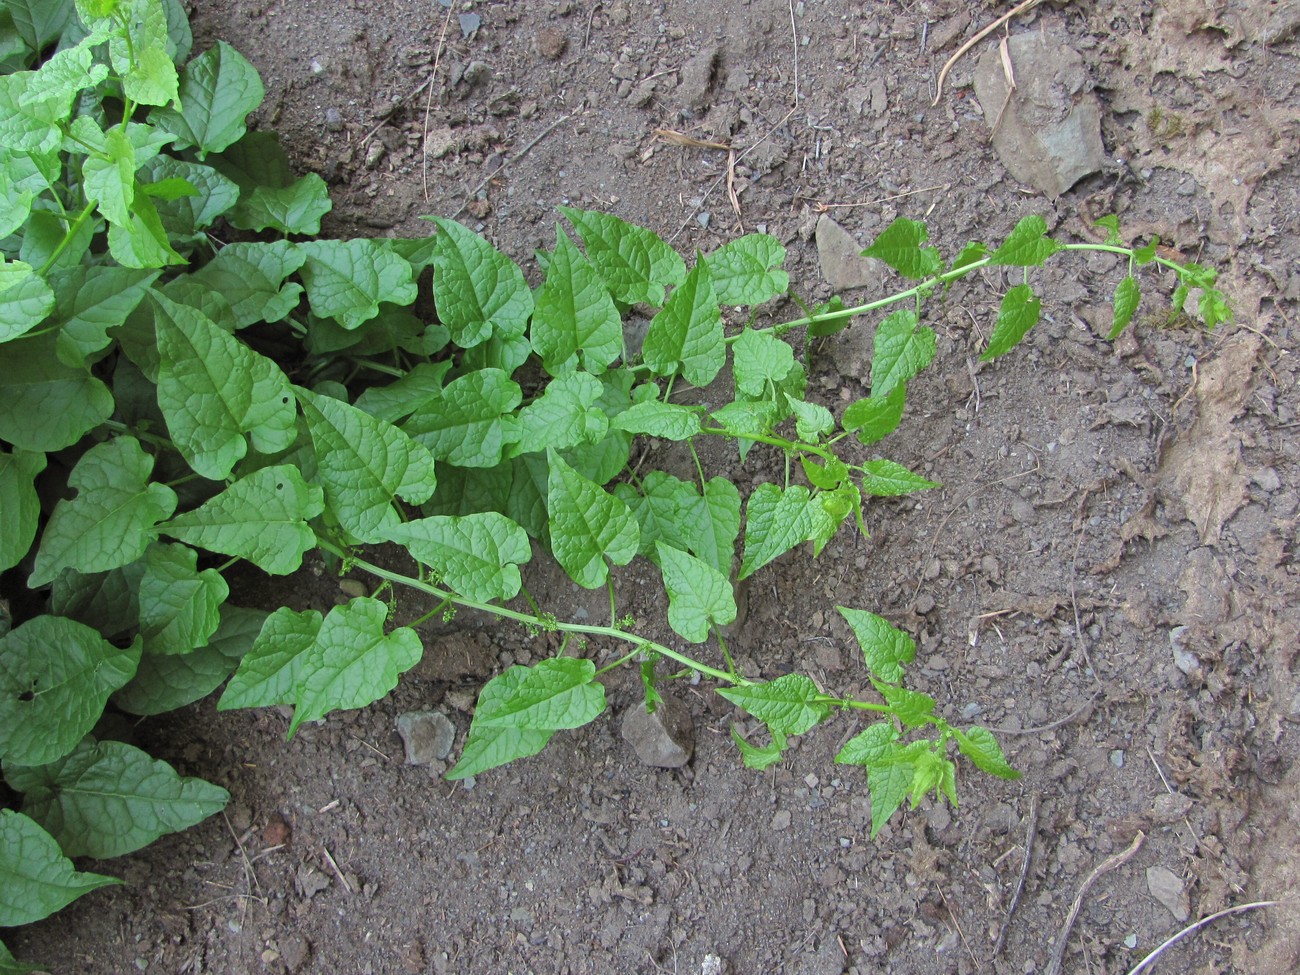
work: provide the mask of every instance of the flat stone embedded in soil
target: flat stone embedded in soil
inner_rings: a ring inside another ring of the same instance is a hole
[[[652,714],[647,711],[644,704],[638,701],[625,712],[621,730],[622,738],[633,746],[638,758],[647,765],[665,768],[676,768],[685,765],[690,759],[694,749],[693,724],[689,710],[678,698],[665,695]]]
[[[455,736],[455,727],[445,715],[437,711],[415,711],[401,714],[396,719],[396,727],[404,745],[406,763],[412,765],[427,765],[446,759],[450,752]]]
[[[861,256],[863,246],[844,228],[824,213],[816,222],[815,237],[820,268],[823,277],[834,289],[839,290],[862,287],[880,280],[879,261]]]
[[[1181,879],[1168,868],[1161,866],[1153,866],[1146,870],[1147,885],[1152,897],[1165,907],[1179,923],[1185,923],[1190,915],[1189,901],[1185,886]]]
[[[1072,47],[1038,31],[1013,35],[1007,42],[1007,52],[1015,78],[1010,93],[998,44],[989,44],[976,66],[973,84],[987,123],[992,129],[992,143],[1000,159],[1014,178],[1035,187],[1055,200],[1082,178],[1103,168],[1106,158],[1100,132],[1100,107],[1089,87],[1089,81],[1082,57]]]

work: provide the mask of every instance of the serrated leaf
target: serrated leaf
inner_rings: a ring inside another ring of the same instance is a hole
[[[900,749],[897,743],[899,738],[898,731],[891,722],[879,722],[868,727],[843,745],[834,760],[837,764],[846,764],[867,767],[889,765],[898,755]]]
[[[316,535],[307,523],[325,510],[321,486],[306,483],[297,469],[287,464],[260,469],[240,479],[196,509],[177,515],[159,528],[166,534],[200,548],[246,559],[270,574],[283,575],[296,571],[301,565],[302,555],[316,545]]]
[[[562,231],[557,230],[557,244],[550,256],[545,280],[537,297],[530,332],[533,344],[551,374],[556,376],[568,361],[577,354],[587,372],[598,375],[623,353],[623,334],[621,317],[604,283],[592,265]]]
[[[680,285],[686,276],[684,261],[672,248],[650,230],[630,224],[610,214],[561,206],[560,210],[573,225],[584,243],[589,258],[615,300],[628,304],[645,302],[655,306],[663,306],[666,287]]]
[[[689,440],[700,432],[701,425],[698,411],[682,405],[655,400],[647,400],[633,405],[616,416],[611,422],[611,427],[633,434],[643,434],[674,441]]]
[[[308,173],[300,178],[284,186],[258,185],[241,198],[229,216],[230,223],[237,228],[256,231],[274,230],[286,234],[314,236],[320,232],[320,219],[333,208],[326,182],[317,173]],[[319,243],[336,244],[345,242],[331,241]]]
[[[548,523],[553,554],[574,582],[589,590],[604,585],[608,575],[607,559],[615,564],[627,564],[637,553],[639,542],[639,525],[626,505],[574,470],[552,449],[547,454],[549,469],[548,492]]]
[[[60,123],[67,121],[72,109],[72,93],[46,93],[40,88],[37,72],[20,71],[0,76],[0,144],[13,151],[48,153],[57,148],[63,139]]]
[[[639,491],[631,483],[619,483],[614,486],[614,495],[624,502],[637,520],[639,527],[639,553],[651,559],[657,559],[656,544],[661,541],[674,548],[686,550],[690,548],[692,532],[687,522],[700,498],[694,486],[662,471],[650,471],[641,482]]]
[[[604,412],[596,404],[604,393],[604,387],[600,380],[588,373],[576,372],[554,379],[548,383],[543,394],[518,413],[518,440],[510,448],[510,455],[540,452],[549,447],[560,450],[601,440],[608,430],[609,422]]]
[[[206,645],[183,655],[143,655],[135,676],[111,697],[113,704],[127,713],[144,716],[155,715],[178,709],[205,697],[223,683],[237,667],[241,659],[252,647],[268,615],[264,611],[241,608],[226,603],[221,606],[221,623]]]
[[[52,834],[66,856],[89,856],[106,859],[131,853],[149,844],[161,836],[189,828],[224,808],[230,797],[226,790],[198,778],[179,776],[171,765],[153,758],[140,749],[119,741],[98,741],[88,736],[67,756],[44,766],[28,767],[5,764],[5,777],[10,787],[24,793],[23,812]]]
[[[454,767],[446,773],[445,778],[453,781],[480,774],[485,771],[540,752],[550,740],[555,732],[507,727],[490,727],[478,728],[472,725],[460,758]]]
[[[1157,235],[1153,235],[1151,240],[1147,245],[1133,248],[1133,258],[1135,263],[1140,266],[1150,263],[1154,260],[1157,255],[1160,242],[1160,237]]]
[[[920,325],[915,311],[904,309],[895,312],[881,322],[874,337],[871,376],[871,394],[875,397],[887,397],[898,386],[907,382],[931,363],[936,351],[936,337],[932,330]]]
[[[902,665],[914,661],[916,650],[915,642],[907,633],[895,627],[882,617],[870,612],[837,606],[838,610],[850,627],[863,653],[868,669],[883,681],[896,684],[902,680],[903,672]]]
[[[55,335],[26,338],[22,343],[0,345],[0,439],[25,450],[51,452],[69,446],[110,417],[115,403],[108,387],[84,367],[74,368],[59,362],[55,352]]]
[[[819,404],[810,403],[797,398],[787,397],[786,400],[796,419],[796,434],[801,441],[808,443],[816,443],[835,426],[834,418],[827,408]]]
[[[768,383],[780,383],[789,374],[795,363],[793,350],[788,343],[774,336],[771,331],[746,328],[732,345],[734,379],[736,387],[740,392],[752,397],[762,397],[767,391]]]
[[[1030,285],[1022,284],[1011,288],[1003,298],[997,321],[986,348],[980,357],[980,361],[988,361],[1011,350],[1037,322],[1040,316],[1041,302],[1034,294]]]
[[[76,498],[59,501],[44,532],[28,584],[32,589],[49,583],[65,566],[83,572],[99,572],[123,566],[142,556],[156,532],[155,525],[169,517],[178,502],[175,492],[165,485],[149,482],[154,462],[133,437],[121,436],[87,450],[69,475],[67,484],[78,492]]]
[[[1130,274],[1123,279],[1116,288],[1113,300],[1113,307],[1114,315],[1113,326],[1108,336],[1110,340],[1116,339],[1130,323],[1140,303],[1140,289],[1136,278]]]
[[[776,732],[772,733],[772,741],[766,746],[754,746],[744,739],[733,724],[730,734],[741,752],[743,764],[747,768],[761,771],[771,766],[781,759],[787,741],[786,736]]]
[[[938,483],[926,479],[912,472],[902,465],[889,460],[879,459],[864,463],[862,467],[866,476],[861,479],[861,490],[866,494],[879,497],[893,497],[939,487]]]
[[[281,320],[296,308],[303,291],[301,284],[285,280],[301,267],[306,259],[296,246],[286,241],[229,244],[221,249],[211,261],[192,275],[192,279],[221,294],[229,301],[238,328],[244,328],[259,322],[275,323]]]
[[[0,524],[5,528],[0,534],[0,572],[18,564],[27,553],[35,539],[40,513],[40,502],[35,485],[35,478],[46,468],[46,456],[42,453],[16,449],[11,452],[0,452]]]
[[[29,817],[9,809],[0,811],[0,927],[10,927],[35,922],[63,908],[84,894],[104,886],[123,883],[116,878],[75,870],[71,860],[63,855],[56,840]]]
[[[934,790],[936,794],[942,789],[955,805],[955,767],[951,760],[928,748],[918,752],[914,759],[912,780],[909,787],[911,808],[915,809],[930,791]]]
[[[729,242],[705,258],[719,303],[725,305],[758,305],[788,290],[789,276],[781,267],[786,255],[785,249],[777,239],[766,234],[749,234]]]
[[[436,488],[434,460],[428,449],[398,428],[341,401],[295,387],[316,452],[319,482],[323,485],[327,508],[349,534],[364,542],[380,543],[401,520],[391,504],[397,494],[416,505],[428,500]]]
[[[868,445],[878,442],[896,430],[902,418],[906,401],[906,383],[898,383],[887,396],[870,396],[856,401],[847,408],[841,418],[841,425],[846,432],[854,433],[861,443]]]
[[[753,683],[718,689],[719,694],[744,711],[760,719],[775,733],[799,735],[813,728],[830,714],[830,705],[818,699],[823,696],[811,678],[792,672],[767,683]]]
[[[409,521],[389,531],[389,540],[400,544],[418,561],[436,570],[447,587],[473,602],[508,601],[518,594],[522,583],[518,567],[531,559],[531,547],[526,533],[519,525],[497,512],[483,512],[461,516],[437,516]]]
[[[197,571],[197,553],[186,546],[177,544],[154,544],[146,552],[144,574],[139,583],[140,631],[146,654],[184,654],[207,644],[220,622],[220,608],[229,594],[228,586],[215,567]]]
[[[604,686],[595,681],[595,664],[590,660],[560,657],[544,660],[531,667],[514,666],[485,686],[479,696],[473,721],[479,728],[510,728],[523,730],[548,731],[578,728],[588,723],[605,710]],[[508,675],[513,675],[510,681],[503,680]]]
[[[736,619],[737,607],[729,578],[710,565],[682,551],[659,542],[657,546],[658,562],[669,599],[668,621],[674,631],[690,642],[701,643],[707,640],[712,624],[727,625]]]
[[[937,250],[931,246],[925,247],[921,246],[928,238],[928,230],[924,222],[914,221],[900,217],[890,224],[861,255],[879,259],[904,276],[913,279],[924,279],[937,275],[941,266],[941,260]]]
[[[516,443],[521,437],[520,422],[514,412],[522,400],[521,388],[506,373],[497,369],[481,369],[458,378],[447,385],[438,397],[429,401],[412,415],[402,426],[407,435],[425,446],[435,458],[462,467],[491,467],[501,462],[511,444]]]
[[[1009,765],[1000,746],[992,732],[985,727],[975,726],[964,732],[954,729],[958,743],[959,751],[968,758],[982,771],[1004,779],[1019,779],[1022,774]]]
[[[176,243],[202,238],[202,232],[233,207],[238,200],[239,190],[237,185],[212,167],[163,155],[141,166],[137,173],[137,190],[154,198],[160,221]]]
[[[820,489],[824,492],[836,490],[847,475],[849,470],[848,466],[838,459],[834,459],[825,464],[819,463],[806,454],[800,456],[801,465],[807,478],[812,486]]]
[[[1044,264],[1049,257],[1062,249],[1064,245],[1046,235],[1046,223],[1042,215],[1032,214],[1022,219],[1013,230],[1005,242],[990,255],[990,265],[1019,266],[1039,266]]]
[[[763,483],[752,492],[746,505],[746,518],[743,555],[739,578],[743,579],[802,542],[834,532],[834,524],[821,505],[817,504],[806,487],[795,485],[782,489],[772,483]]]
[[[195,308],[175,302],[155,291],[153,296],[159,356],[158,400],[174,443],[196,473],[213,480],[224,480],[248,451],[247,435],[255,450],[269,455],[289,448],[296,437],[296,411],[288,380],[274,362],[248,348]]]
[[[709,276],[707,264],[700,262],[674,291],[664,306],[652,319],[642,347],[642,359],[655,375],[670,376],[679,373],[694,386],[703,387],[711,383],[725,363],[726,355],[723,324],[716,294]]]
[[[169,107],[156,109],[150,113],[149,120],[163,130],[175,134],[177,148],[196,147],[199,160],[211,152],[221,152],[244,135],[246,117],[261,104],[265,92],[257,71],[239,52],[223,41],[218,41],[214,46],[188,63],[179,80],[180,111]]]
[[[872,678],[872,682],[893,713],[905,727],[919,727],[925,725],[933,713],[936,701],[928,695],[891,684]]]
[[[0,254],[0,343],[8,342],[26,333],[41,323],[55,306],[55,295],[46,280],[35,272],[31,266],[21,261],[8,262]]]
[[[112,342],[107,330],[122,325],[139,304],[160,272],[105,266],[81,265],[71,271],[59,275],[55,280],[58,287],[55,317],[61,324],[56,341],[56,349],[59,359],[70,367],[83,366],[88,358],[106,347]]]
[[[912,784],[914,767],[911,762],[898,761],[890,764],[869,766],[867,771],[868,789],[871,800],[871,829],[870,836],[873,840],[880,830],[901,806]]]
[[[454,221],[435,217],[439,232],[433,239],[433,262],[435,266],[433,296],[439,319],[450,330],[452,342],[463,348],[477,346],[493,335],[516,336],[523,334],[534,309],[533,296],[518,266],[479,235]]]
[[[404,306],[412,304],[418,294],[411,265],[377,240],[362,238],[347,240],[325,240],[307,241],[297,246],[307,260],[300,271],[313,313],[323,318],[334,318],[347,329],[354,329],[378,315],[381,301]]]
[[[1112,246],[1117,246],[1122,244],[1122,240],[1119,223],[1118,216],[1114,214],[1108,214],[1094,221],[1093,225],[1107,231],[1105,243]]]
[[[20,765],[41,765],[67,754],[98,720],[111,693],[123,685],[134,675],[142,651],[139,639],[124,648],[116,647],[89,627],[66,618],[44,615],[32,618],[0,638],[0,759]]]
[[[169,47],[169,33],[163,4],[153,0],[120,0],[114,17],[127,25],[129,38],[115,30],[109,41],[110,63],[122,80],[123,92],[138,105],[163,105],[177,101],[178,94],[178,77]]]

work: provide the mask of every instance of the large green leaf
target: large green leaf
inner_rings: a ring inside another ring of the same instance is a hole
[[[1004,243],[989,256],[989,263],[993,265],[1028,266],[1038,266],[1044,264],[1051,255],[1061,250],[1064,245],[1046,235],[1046,223],[1043,217],[1037,214],[1031,214],[1020,221]]]
[[[774,336],[770,330],[757,330],[747,327],[733,344],[733,370],[736,389],[749,396],[761,398],[768,390],[768,383],[781,383],[794,367],[795,363],[793,350],[788,343]]]
[[[688,641],[700,644],[707,639],[712,624],[727,625],[736,619],[737,607],[729,578],[710,565],[678,549],[667,546],[661,542],[657,546],[658,561],[669,598],[668,620],[674,631]]]
[[[705,258],[719,303],[723,305],[757,305],[785,292],[789,285],[789,275],[780,267],[786,256],[785,249],[777,239],[766,234],[749,234],[729,242]]]
[[[27,333],[41,323],[55,306],[55,295],[48,283],[27,264],[21,261],[8,262],[0,254],[0,343],[7,342]]]
[[[679,255],[652,231],[630,224],[610,214],[560,206],[561,211],[573,224],[586,247],[588,256],[615,299],[626,304],[645,302],[659,307],[664,303],[665,287],[680,285],[686,276],[684,263]]]
[[[35,537],[40,513],[40,503],[34,480],[46,467],[45,454],[16,449],[10,453],[0,452],[0,524],[5,528],[0,534],[0,572],[18,564],[27,553]]]
[[[694,486],[662,471],[649,471],[638,487],[625,482],[614,485],[614,495],[624,502],[637,520],[639,527],[639,553],[653,559],[658,559],[657,543],[662,542],[675,549],[688,550],[695,539],[688,521],[700,497]]]
[[[548,496],[549,525],[553,554],[572,579],[584,588],[593,589],[604,585],[608,575],[607,559],[615,564],[626,564],[638,553],[639,527],[626,504],[574,470],[552,449],[548,454],[549,471]]]
[[[180,112],[167,106],[150,112],[149,120],[162,129],[175,135],[177,148],[196,147],[201,160],[210,152],[221,152],[243,136],[246,116],[260,105],[265,93],[256,69],[237,51],[223,41],[218,41],[212,48],[190,61],[181,75],[179,84]]]
[[[444,777],[449,780],[458,780],[477,775],[487,770],[540,752],[553,736],[554,731],[503,727],[485,727],[477,728],[472,725],[460,758],[454,767]],[[503,680],[510,671],[495,680]]]
[[[135,676],[112,696],[113,704],[126,712],[138,715],[154,715],[177,709],[207,696],[228,678],[251,648],[267,617],[266,612],[236,607],[224,602],[220,608],[221,623],[205,646],[181,655],[143,654]]]
[[[803,675],[791,673],[766,683],[754,683],[719,689],[718,693],[746,712],[762,720],[772,731],[787,735],[801,734],[816,726],[830,714],[830,705],[818,699],[823,696],[811,679]]]
[[[857,400],[844,411],[841,421],[844,430],[855,434],[861,443],[869,445],[875,443],[892,433],[901,421],[906,401],[906,383],[898,383],[887,396],[871,396]]]
[[[71,0],[4,0],[3,6],[10,16],[14,28],[29,50],[37,54],[61,36],[75,9]]]
[[[309,173],[285,186],[258,185],[243,195],[228,219],[237,228],[256,231],[274,230],[284,234],[317,235],[320,231],[320,219],[333,208],[327,185],[319,174]],[[327,296],[344,307],[346,295],[341,292]],[[342,243],[337,240],[325,243]]]
[[[46,93],[41,86],[37,71],[21,71],[0,76],[0,144],[13,151],[47,153],[59,147],[62,137],[60,123],[65,122],[71,113],[72,93],[58,90]]]
[[[623,353],[623,330],[621,317],[603,281],[593,266],[564,233],[557,230],[557,244],[549,259],[545,280],[538,295],[530,332],[533,344],[551,374],[556,376],[574,355],[580,356],[583,367],[590,373],[599,375]]]
[[[434,459],[427,448],[393,425],[338,400],[297,387],[297,393],[315,447],[318,469],[328,510],[349,533],[363,542],[380,542],[401,521],[391,504],[397,494],[416,505],[429,499],[436,486]]]
[[[110,63],[121,78],[124,94],[139,105],[163,105],[176,101],[178,93],[178,78],[169,44],[169,34],[164,5],[156,0],[120,0],[116,5],[114,21],[120,16],[127,26],[129,38],[116,31],[109,42]],[[88,23],[92,28],[99,25]]]
[[[259,322],[273,323],[281,320],[296,308],[303,289],[299,283],[285,280],[304,264],[306,257],[292,244],[285,241],[269,242],[245,242],[230,244],[222,248],[211,261],[193,275],[193,279],[223,295],[229,302],[239,328],[244,328]]]
[[[76,871],[71,861],[63,855],[56,840],[29,817],[9,809],[0,811],[0,927],[11,927],[35,922],[63,908],[84,894],[104,886],[122,883],[118,879],[97,874]]]
[[[163,155],[141,166],[137,173],[137,191],[154,199],[159,218],[176,245],[207,241],[205,231],[236,204],[239,196],[239,186],[211,166]]]
[[[965,732],[955,730],[959,751],[984,772],[1006,779],[1019,779],[1022,774],[1009,765],[998,742],[992,732],[985,727],[973,726]]]
[[[307,523],[324,511],[324,496],[320,486],[306,483],[297,469],[289,464],[260,469],[231,484],[228,488],[196,509],[175,516],[159,530],[195,546],[228,555],[247,559],[268,573],[282,575],[294,572],[301,566],[302,555],[316,545],[316,535]]]
[[[871,393],[874,398],[888,397],[896,387],[907,382],[933,361],[936,350],[936,336],[931,329],[920,326],[915,310],[904,309],[894,312],[879,324],[874,340],[871,377]]]
[[[336,319],[344,328],[354,329],[379,314],[381,301],[404,306],[412,304],[418,294],[411,264],[376,239],[361,238],[348,240],[325,240],[307,241],[297,246],[307,259],[300,272],[312,310],[317,316]]]
[[[0,759],[25,766],[43,764],[67,754],[98,720],[111,693],[123,685],[134,675],[142,650],[138,639],[124,649],[114,646],[89,627],[65,618],[45,615],[32,618],[0,638]]]
[[[611,422],[612,427],[633,434],[643,434],[675,441],[688,440],[700,432],[701,426],[698,410],[682,405],[656,400],[646,400],[633,405],[616,416]]]
[[[924,222],[899,217],[890,224],[862,254],[866,256],[881,260],[906,277],[918,280],[931,277],[938,273],[942,262],[937,250],[931,246],[921,246],[928,238],[928,230]]]
[[[604,687],[595,680],[595,664],[590,660],[561,657],[544,660],[531,667],[512,666],[506,673],[516,678],[510,681],[494,680],[482,689],[472,722],[482,728],[496,727],[544,731],[578,728],[590,722],[605,709]]]
[[[740,578],[745,578],[803,541],[827,537],[834,531],[835,523],[805,487],[796,484],[783,489],[771,483],[763,483],[752,492],[747,502],[744,544]]]
[[[916,645],[911,636],[895,627],[882,617],[870,612],[837,606],[838,610],[850,627],[863,653],[867,667],[875,676],[890,683],[900,683],[903,675],[902,665],[915,659]]]
[[[916,474],[900,464],[886,459],[879,459],[865,462],[862,466],[865,475],[860,483],[863,492],[873,496],[888,497],[899,496],[941,486],[936,482],[931,481]]]
[[[166,519],[174,510],[178,499],[170,487],[149,481],[154,462],[133,437],[121,436],[87,450],[69,475],[67,484],[78,491],[76,498],[59,501],[44,532],[28,584],[34,588],[50,582],[65,567],[84,572],[97,572],[124,566],[142,555],[155,535],[157,523]]]
[[[297,612],[288,607],[281,607],[266,618],[218,702],[218,710],[271,706],[283,703],[292,703],[301,674],[302,660],[313,645],[320,631],[323,619],[320,613],[313,610]]]
[[[738,489],[731,481],[721,476],[712,478],[704,484],[702,495],[697,495],[690,509],[684,515],[683,528],[688,538],[688,549],[703,561],[730,579],[735,555],[735,543],[740,531],[741,517],[741,503]]]
[[[519,420],[513,412],[522,400],[521,388],[500,369],[481,369],[458,378],[446,386],[438,397],[429,401],[402,425],[402,430],[413,439],[427,447],[435,458],[462,467],[491,467],[501,462],[507,449],[520,438]]]
[[[494,334],[514,336],[523,334],[534,307],[533,295],[516,264],[481,237],[454,221],[435,217],[439,232],[433,239],[433,260],[435,268],[433,295],[439,320],[450,329],[452,341],[462,348],[477,346]]]
[[[55,352],[55,336],[50,334],[0,346],[0,439],[25,450],[51,452],[69,446],[111,416],[115,401],[107,386],[84,367],[75,368],[60,363]]]
[[[107,347],[112,342],[107,330],[122,325],[139,304],[160,272],[107,266],[81,265],[55,278],[57,301],[54,315],[61,325],[56,342],[58,358],[71,367],[80,367],[91,356]]]
[[[10,787],[24,793],[23,811],[55,837],[65,855],[106,859],[135,852],[165,834],[185,830],[225,807],[230,793],[199,778],[179,776],[171,765],[121,741],[98,741],[88,736],[68,755],[52,763],[33,767],[5,764],[5,777]]]
[[[598,403],[604,392],[604,386],[595,376],[585,372],[575,372],[549,381],[543,394],[519,412],[519,439],[509,448],[512,455],[541,452],[548,448],[561,450],[585,443],[596,443],[604,437],[609,427],[609,421]]]
[[[140,631],[146,654],[179,655],[206,645],[220,623],[220,608],[229,594],[228,586],[216,568],[197,570],[197,553],[186,545],[158,543],[150,546],[145,555],[145,569],[138,588]]]
[[[1034,294],[1030,285],[1021,284],[1010,288],[1002,300],[997,321],[985,350],[980,357],[981,361],[987,361],[1004,354],[1016,346],[1024,336],[1039,320],[1042,302]]]
[[[499,512],[483,512],[461,516],[438,516],[414,520],[398,525],[389,532],[389,539],[405,547],[414,558],[436,570],[447,587],[472,601],[509,600],[518,594],[522,583],[518,567],[531,559],[531,547],[524,529]]]
[[[175,302],[155,291],[153,295],[159,355],[158,400],[174,442],[194,471],[212,480],[224,480],[248,451],[247,434],[255,450],[268,455],[290,448],[297,435],[295,404],[287,378],[274,362],[250,349],[195,308]]]
[[[717,298],[710,278],[707,264],[700,262],[674,291],[664,306],[651,321],[642,349],[643,361],[656,375],[669,376],[680,373],[692,384],[699,387],[707,386],[725,364],[726,353],[722,320]]]

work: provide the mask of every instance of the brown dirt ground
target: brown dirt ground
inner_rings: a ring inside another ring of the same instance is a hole
[[[1103,340],[1119,266],[1102,258],[1067,260],[1039,277],[1046,318],[1018,352],[981,369],[975,360],[996,308],[999,278],[964,283],[926,310],[940,337],[937,364],[918,380],[888,455],[943,482],[943,491],[870,508],[871,539],[841,536],[817,559],[799,550],[757,575],[734,650],[764,676],[797,668],[846,693],[865,684],[833,605],[876,610],[919,636],[911,686],[937,696],[946,715],[999,728],[1020,782],[963,775],[960,810],[925,803],[868,841],[865,779],[830,760],[855,727],[844,717],[808,735],[774,771],[744,770],[727,735],[734,712],[704,685],[677,688],[696,721],[696,758],[680,773],[643,767],[619,737],[617,715],[638,699],[630,674],[609,682],[615,715],[556,740],[541,756],[481,776],[471,790],[404,763],[393,719],[408,709],[445,706],[463,736],[469,692],[504,665],[543,653],[521,630],[466,616],[428,635],[427,658],[386,701],[305,728],[288,744],[278,712],[216,713],[211,701],[135,729],[152,752],[233,792],[227,813],[104,867],[130,884],[86,897],[55,918],[9,935],[12,950],[57,972],[581,973],[710,971],[714,954],[732,974],[1046,972],[1066,913],[1087,875],[1143,832],[1141,851],[1090,889],[1070,937],[1063,972],[1124,973],[1183,924],[1148,891],[1147,870],[1164,867],[1182,881],[1191,917],[1266,898],[1284,905],[1219,921],[1164,954],[1163,971],[1281,974],[1295,970],[1300,934],[1296,513],[1300,173],[1296,172],[1297,6],[1294,0],[1049,1],[1012,21],[1011,32],[1048,31],[1081,52],[1100,100],[1109,167],[1053,202],[1010,178],[997,158],[970,83],[974,63],[997,33],[957,64],[933,109],[938,69],[963,40],[1010,6],[974,0],[460,2],[450,14],[434,0],[198,0],[193,14],[199,48],[225,38],[260,68],[269,90],[258,124],[279,129],[298,167],[325,175],[336,198],[329,233],[424,234],[420,214],[458,215],[529,267],[533,248],[552,245],[558,203],[606,209],[656,230],[684,252],[713,249],[744,229],[764,229],[788,243],[793,286],[807,299],[826,297],[809,231],[823,207],[865,243],[897,215],[926,219],[945,254],[971,239],[999,240],[1022,215],[1037,211],[1060,236],[1091,239],[1088,217],[1115,210],[1131,233],[1157,233],[1178,254],[1223,266],[1240,320],[1212,334],[1172,327],[1149,296],[1140,329],[1113,345]],[[812,391],[830,405],[860,396],[871,320],[812,350]],[[653,635],[670,639],[654,574],[636,563],[619,576],[620,597]],[[561,618],[604,613],[596,597],[535,566],[527,584]],[[315,563],[277,592],[299,609],[340,600],[339,581]],[[739,220],[725,193],[726,152],[666,144],[652,134],[660,126],[738,147]],[[708,459],[744,489],[776,472],[779,459],[756,450],[744,467],[722,451]],[[1034,855],[1000,955],[993,952],[1031,838]]]

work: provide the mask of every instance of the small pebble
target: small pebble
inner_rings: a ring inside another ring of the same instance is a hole
[[[1121,749],[1116,749],[1111,751],[1110,756],[1110,761],[1113,766],[1117,768],[1123,768],[1125,763],[1125,752]]]

